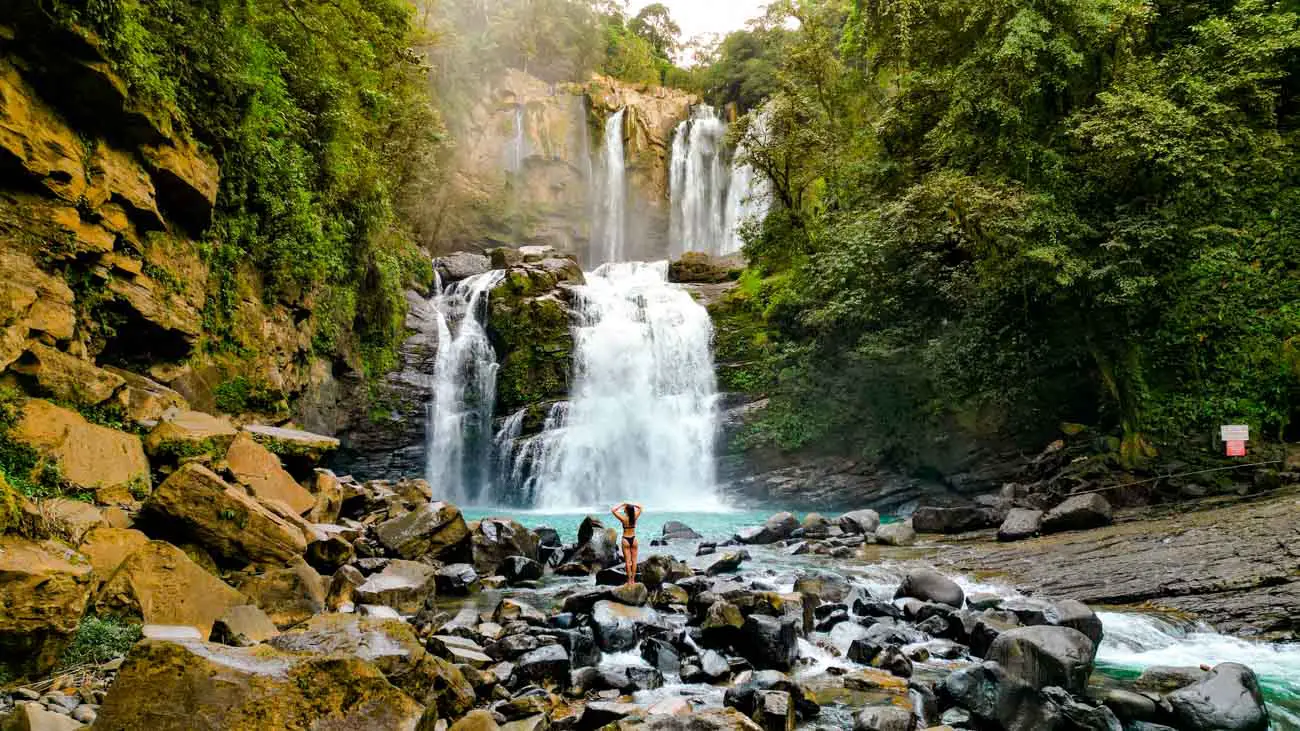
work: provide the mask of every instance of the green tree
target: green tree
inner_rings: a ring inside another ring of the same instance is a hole
[[[681,27],[672,19],[669,9],[662,3],[656,2],[648,5],[641,9],[628,25],[630,31],[650,44],[656,55],[664,60],[670,60],[680,47]]]

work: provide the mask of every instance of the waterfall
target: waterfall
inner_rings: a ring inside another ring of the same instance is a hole
[[[515,459],[515,480],[525,479],[522,499],[544,509],[582,508],[631,500],[661,509],[696,510],[718,508],[714,479],[714,442],[717,425],[715,380],[711,352],[712,327],[707,311],[686,292],[666,282],[667,262],[605,264],[587,276],[587,285],[575,288],[578,323],[575,329],[574,387],[569,404],[553,408],[544,432],[521,445]]]
[[[707,104],[693,108],[691,118],[678,125],[673,138],[670,167],[671,250],[674,257],[692,250],[721,256],[739,251],[742,243],[738,233],[741,225],[751,218],[765,216],[770,198],[770,187],[767,181],[747,165],[740,162],[740,149],[733,155],[725,146],[727,126]],[[761,116],[753,123],[761,124]]]
[[[593,260],[601,263],[622,261],[625,253],[626,223],[625,217],[626,201],[626,185],[623,128],[626,109],[621,109],[606,121],[601,154],[603,173],[602,188],[599,200],[600,207],[595,240],[592,247]]]
[[[507,151],[507,168],[510,173],[518,173],[522,168],[525,160],[529,154],[526,132],[526,126],[525,105],[516,103],[514,119],[514,135]]]
[[[504,271],[493,270],[450,285],[444,293],[440,284],[431,301],[436,317],[437,344],[428,417],[428,442],[426,477],[437,493],[460,504],[474,504],[490,480],[492,415],[495,404],[495,381],[498,365],[485,329],[488,292],[502,280]]]

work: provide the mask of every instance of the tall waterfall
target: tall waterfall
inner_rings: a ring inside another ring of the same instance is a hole
[[[626,223],[626,167],[623,132],[625,109],[621,109],[613,115],[606,122],[602,147],[602,183],[599,198],[599,207],[596,231],[592,244],[593,260],[599,263],[622,261],[625,255]]]
[[[502,270],[493,270],[450,285],[444,293],[440,285],[431,303],[436,312],[437,346],[428,417],[427,479],[439,493],[460,504],[474,503],[491,479],[492,419],[495,402],[495,382],[498,364],[485,330],[488,293],[505,276]]]
[[[768,182],[740,160],[742,156],[727,149],[725,142],[727,127],[710,105],[699,105],[692,110],[691,118],[678,125],[673,138],[670,167],[671,253],[676,257],[690,250],[719,255],[734,253],[741,248],[740,227],[747,220],[765,215],[770,197]]]
[[[588,274],[586,286],[576,288],[579,321],[575,329],[575,380],[570,402],[552,407],[544,432],[521,445],[513,460],[512,473],[524,501],[545,509],[583,508],[630,499],[660,509],[688,510],[717,508],[713,446],[717,429],[716,388],[711,351],[712,327],[707,311],[686,292],[666,282],[667,262],[647,263],[609,263]]]
[[[526,112],[524,104],[516,104],[515,108],[514,125],[514,135],[508,147],[506,164],[509,172],[516,173],[522,169],[524,161],[530,153],[526,135]]]

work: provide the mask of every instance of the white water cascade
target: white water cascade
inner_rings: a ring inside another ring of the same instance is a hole
[[[492,419],[495,402],[495,382],[498,365],[485,329],[488,293],[505,276],[502,270],[493,270],[450,285],[444,292],[440,283],[431,303],[436,313],[437,345],[428,416],[427,478],[439,493],[459,504],[473,504],[490,480],[489,468],[492,445]]]
[[[623,133],[625,109],[621,109],[606,121],[601,151],[602,163],[602,179],[598,199],[598,214],[595,233],[591,248],[593,261],[599,263],[623,261],[625,255],[626,233],[626,166]]]
[[[511,470],[518,501],[546,510],[578,509],[630,500],[661,510],[709,510],[718,508],[713,447],[717,428],[716,387],[711,352],[712,326],[706,310],[681,289],[666,282],[667,262],[631,263],[605,264],[587,275],[587,285],[575,289],[579,322],[575,330],[575,378],[570,402],[553,406],[542,433],[524,442],[516,449]]]
[[[766,215],[770,202],[770,186],[764,178],[742,162],[740,151],[728,150],[725,141],[728,127],[708,104],[693,108],[691,118],[678,125],[673,138],[670,167],[671,254],[676,257],[691,250],[716,255],[730,254],[740,250],[742,243],[739,233],[741,226],[748,220]],[[761,116],[755,123],[761,124]]]
[[[518,173],[523,167],[524,162],[530,153],[526,135],[526,116],[524,104],[517,104],[515,108],[514,125],[514,135],[507,149],[507,158],[506,163],[508,171],[512,173]]]

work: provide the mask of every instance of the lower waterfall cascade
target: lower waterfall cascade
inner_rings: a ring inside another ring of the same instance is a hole
[[[667,261],[652,263],[609,263],[588,274],[587,284],[576,291],[579,322],[575,330],[575,375],[571,401],[554,404],[541,433],[519,444],[500,465],[508,474],[518,502],[547,510],[566,510],[631,500],[666,508],[704,510],[719,508],[715,485],[714,446],[718,424],[716,409],[717,392],[711,351],[712,325],[707,312],[683,290],[667,282]],[[509,443],[509,430],[518,430],[518,414],[507,420],[497,444]]]

